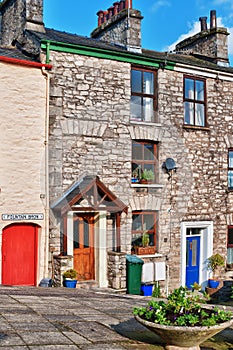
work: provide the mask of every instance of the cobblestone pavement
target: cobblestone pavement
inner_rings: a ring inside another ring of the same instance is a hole
[[[133,306],[144,306],[149,298],[131,295],[119,295],[103,290],[69,289],[65,288],[15,287],[0,286],[0,349],[22,350],[26,349],[37,350],[72,350],[76,349],[91,350],[156,350],[164,350],[164,344],[149,331],[135,321],[132,314]],[[233,329],[228,329],[203,344],[202,350],[233,350]]]

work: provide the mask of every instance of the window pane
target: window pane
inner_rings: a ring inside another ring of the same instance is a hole
[[[152,214],[144,214],[144,230],[154,230],[154,223],[155,225],[154,219],[155,221],[155,216]]]
[[[189,124],[194,125],[194,104],[190,102],[185,102],[184,105],[185,113],[184,122],[185,124]]]
[[[143,98],[143,113],[144,119],[145,121],[149,121],[149,122],[153,120],[154,109],[153,106],[153,99],[151,98]]]
[[[228,162],[228,164],[229,168],[233,168],[233,151],[229,151]]]
[[[75,249],[79,248],[80,237],[79,236],[79,220],[75,220],[73,226],[74,233],[73,231],[74,238],[72,239],[74,239],[73,242],[73,248]]]
[[[233,248],[228,248],[227,251],[227,263],[229,264],[233,264]]]
[[[192,79],[185,78],[185,98],[188,99],[194,99],[194,80]]]
[[[130,104],[131,112],[131,118],[138,119],[138,120],[142,120],[142,116],[141,101],[141,97],[135,96],[131,96],[131,106]]]
[[[134,93],[135,92],[141,93],[142,91],[142,72],[138,70],[132,70],[131,73],[131,89]]]
[[[196,106],[195,117],[195,121],[196,121],[195,125],[202,126],[206,125],[205,124],[205,120],[204,105],[200,104],[197,103]]]
[[[228,245],[233,245],[233,228],[229,228],[228,231]]]
[[[196,84],[196,89],[195,93],[196,93],[195,99],[199,101],[204,101],[204,82],[202,81],[198,81],[197,79]]]
[[[154,94],[154,74],[150,72],[144,72],[143,79],[144,77],[143,84],[143,92],[147,94]]]
[[[197,266],[197,242],[196,240],[192,240],[192,266]]]
[[[233,171],[231,170],[229,171],[228,172],[228,188],[233,188]]]
[[[132,147],[132,156],[133,160],[143,160],[143,152],[142,154],[143,149],[143,145],[139,143],[135,142],[133,142]]]
[[[144,159],[147,160],[153,160],[155,159],[154,152],[154,145],[152,144],[145,144],[144,147]]]
[[[83,222],[84,226],[84,248],[89,248],[89,225],[87,220],[84,220],[84,224]]]
[[[138,230],[142,231],[143,230],[142,219],[142,215],[138,214],[133,214],[132,220],[133,219],[132,225],[132,229],[133,231]]]
[[[142,165],[137,163],[134,163],[133,161],[132,166],[132,178],[140,180],[139,179],[141,178],[142,170]]]

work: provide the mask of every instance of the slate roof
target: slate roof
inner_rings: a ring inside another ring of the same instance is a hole
[[[142,49],[142,53],[135,53],[127,51],[125,48],[115,44],[111,44],[100,40],[78,35],[46,28],[46,33],[30,32],[35,37],[40,40],[47,40],[64,43],[68,44],[79,45],[113,51],[121,53],[125,53],[127,52],[138,57],[139,56],[153,58],[158,60],[171,61],[176,63],[180,63],[185,64],[222,71],[233,73],[233,67],[226,67],[220,66],[210,61],[208,61],[206,57],[204,58],[199,55],[187,55],[174,53],[170,53],[154,51],[146,49]]]
[[[8,48],[0,46],[0,56],[2,56],[11,58],[16,59],[29,61],[34,62],[36,62],[35,58],[26,55],[20,51],[15,47],[9,48],[10,47],[6,47]]]

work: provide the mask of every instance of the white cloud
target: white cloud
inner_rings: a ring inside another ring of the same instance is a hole
[[[162,7],[167,7],[171,6],[171,3],[169,1],[165,0],[159,0],[155,2],[151,7],[151,11],[153,12],[157,12],[159,8],[160,9]]]
[[[229,38],[228,41],[228,45],[229,55],[233,55],[233,27],[229,28],[228,27],[228,31],[230,34],[228,38]]]
[[[200,31],[200,22],[194,22],[192,25],[191,29],[186,33],[185,34],[181,34],[179,38],[174,42],[170,45],[166,47],[164,51],[172,51],[174,50],[176,45],[183,40],[194,35]]]

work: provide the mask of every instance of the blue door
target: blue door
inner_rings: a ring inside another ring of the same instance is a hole
[[[193,282],[199,283],[199,275],[200,255],[200,239],[199,235],[194,237],[190,236],[191,237],[186,237],[186,285],[188,288],[192,288],[191,286],[195,283]]]

